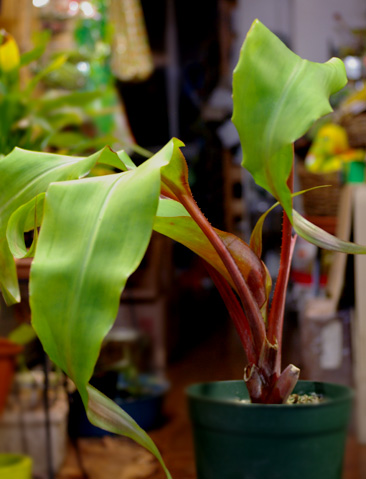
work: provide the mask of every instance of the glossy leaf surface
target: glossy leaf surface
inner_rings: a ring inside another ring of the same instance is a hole
[[[7,239],[12,255],[17,258],[33,257],[37,240],[37,227],[40,226],[43,216],[43,212],[45,193],[41,193],[24,205],[18,208],[11,216],[8,223],[7,232]],[[35,231],[35,237],[30,248],[25,245],[24,232]]]
[[[93,373],[103,339],[112,326],[118,311],[121,293],[129,276],[135,271],[142,259],[149,243],[160,194],[160,169],[170,160],[168,147],[137,168],[123,173],[68,182],[53,183],[48,189],[44,210],[44,217],[36,253],[31,271],[30,291],[33,325],[48,355],[58,365],[71,377],[77,386],[89,415],[101,424],[105,420],[107,425],[114,419],[106,416],[105,397],[93,390],[91,398],[88,394],[91,390],[88,384]],[[114,426],[119,433],[127,435],[156,453],[147,435],[120,409],[114,406],[111,411],[112,416],[120,413],[120,418]]]
[[[311,62],[302,59],[291,51],[257,19],[253,24],[242,47],[240,58],[234,72],[233,89],[233,98],[234,104],[233,121],[238,131],[243,151],[243,165],[253,176],[257,184],[269,191],[282,205],[291,219],[292,215],[291,195],[286,183],[292,167],[292,143],[306,132],[315,120],[332,110],[328,100],[329,96],[343,87],[347,81],[344,65],[340,60],[334,58],[323,64]]]
[[[170,152],[171,160],[167,166],[162,169],[162,194],[173,199],[183,196],[191,197],[192,196],[188,181],[188,168],[184,157],[180,149],[184,144],[178,139],[174,138],[165,148],[169,148]]]
[[[53,154],[28,151],[16,148],[8,155],[0,159],[0,286],[5,300],[9,305],[20,300],[15,265],[5,237],[8,220],[13,212],[39,194],[45,192],[51,182],[76,179],[86,175],[97,162],[105,163],[114,166],[122,163],[118,156],[107,147],[89,157],[72,157]]]

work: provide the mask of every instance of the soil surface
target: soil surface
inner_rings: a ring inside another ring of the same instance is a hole
[[[290,395],[287,401],[287,404],[318,404],[324,401],[324,397],[315,393],[307,394],[295,394],[295,393]]]

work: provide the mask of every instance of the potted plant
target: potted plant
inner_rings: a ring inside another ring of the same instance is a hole
[[[0,161],[0,252],[1,258],[0,285],[8,304],[18,300],[18,290],[13,257],[34,256],[30,277],[30,299],[34,328],[52,360],[68,374],[76,384],[91,422],[110,431],[131,437],[156,455],[169,476],[158,450],[149,438],[124,411],[89,384],[103,339],[113,325],[122,291],[128,278],[138,266],[146,250],[153,230],[179,241],[203,258],[234,322],[248,359],[243,381],[235,390],[235,399],[229,399],[227,391],[217,393],[224,399],[223,409],[234,402],[237,410],[246,389],[252,404],[243,407],[263,410],[263,422],[271,427],[271,434],[265,436],[266,441],[283,428],[285,411],[290,411],[291,422],[298,413],[306,422],[318,410],[325,417],[328,429],[344,430],[349,403],[349,392],[332,402],[327,392],[333,388],[321,387],[327,398],[319,405],[284,406],[298,380],[300,370],[292,365],[281,367],[282,327],[286,292],[295,237],[291,230],[319,246],[350,253],[366,253],[366,248],[338,240],[306,221],[292,208],[293,142],[304,133],[317,118],[331,112],[328,96],[346,84],[344,65],[336,58],[322,65],[306,61],[294,54],[259,21],[255,21],[243,45],[233,84],[234,113],[233,120],[238,130],[243,150],[243,165],[253,176],[257,184],[269,191],[284,209],[281,260],[277,283],[270,301],[271,279],[261,257],[261,232],[267,211],[254,228],[249,245],[232,235],[213,228],[195,203],[188,184],[188,171],[181,149],[184,144],[174,138],[155,155],[137,167],[124,152],[115,153],[107,147],[89,157],[68,157],[16,149]],[[214,475],[199,467],[199,478],[228,477],[294,477],[294,472],[256,472],[248,466],[225,470],[232,459],[225,453]],[[97,162],[111,166],[123,172],[102,177],[81,179]],[[294,430],[290,430],[280,463],[299,456],[291,447]],[[339,414],[338,405],[348,403],[342,413],[342,421],[334,423],[325,411],[327,403]],[[256,454],[256,463],[265,462],[271,446],[267,441]],[[35,231],[33,246],[27,249],[24,243],[24,231]],[[339,463],[336,469],[321,476],[330,479],[340,478]],[[337,433],[336,454],[340,457],[344,439]],[[191,392],[193,397],[216,387],[203,386]],[[218,452],[216,440],[222,433],[209,441],[217,457]],[[244,427],[243,420],[230,416],[232,422]],[[304,448],[300,442],[300,455],[310,453],[311,448]],[[282,411],[279,419],[272,419],[275,410]],[[217,398],[209,397],[208,402],[217,406]],[[232,443],[225,434],[224,439],[231,447]],[[310,431],[305,427],[301,430],[307,435]],[[332,441],[322,444],[330,448]],[[244,456],[249,464],[250,454]],[[216,408],[210,411],[216,417]],[[325,437],[319,429],[318,436]]]
[[[51,60],[45,61],[44,56],[49,38],[48,34],[44,32],[36,37],[34,48],[20,55],[17,44],[14,39],[7,31],[0,29],[0,112],[2,120],[0,127],[0,155],[7,155],[15,146],[33,150],[47,150],[80,153],[98,148],[108,142],[114,143],[116,139],[111,133],[107,132],[101,137],[86,135],[84,130],[96,131],[96,124],[105,113],[110,113],[114,109],[102,109],[96,104],[103,96],[110,97],[114,90],[110,85],[93,91],[81,90],[68,91],[58,86],[44,92],[44,84],[56,73],[66,66],[73,53],[58,53]],[[31,78],[25,69],[32,67],[38,62],[36,73]]]

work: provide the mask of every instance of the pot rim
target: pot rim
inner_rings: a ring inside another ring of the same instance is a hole
[[[224,384],[245,382],[242,380],[225,380],[223,381],[214,381],[200,382],[192,384],[185,389],[185,392],[189,399],[204,401],[208,403],[225,404],[233,407],[244,408],[242,407],[259,409],[263,408],[268,409],[277,409],[282,408],[291,409],[296,408],[307,409],[316,407],[317,408],[323,408],[329,406],[330,404],[334,405],[354,398],[354,392],[351,387],[341,384],[323,381],[303,380],[298,381],[297,385],[306,384],[323,385],[327,385],[331,387],[339,388],[342,393],[338,398],[325,398],[324,402],[315,403],[277,404],[265,404],[240,401],[236,398],[214,398],[208,397],[199,392],[195,392],[194,389],[200,386],[209,385],[220,383]]]

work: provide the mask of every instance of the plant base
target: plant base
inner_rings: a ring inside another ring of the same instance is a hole
[[[293,479],[299,476],[314,479],[341,479],[342,473],[345,441],[352,400],[352,392],[349,388],[336,384],[300,381],[294,391],[299,394],[315,392],[324,396],[325,400],[321,404],[271,405],[252,404],[247,401],[248,394],[243,380],[192,385],[187,391],[194,435],[197,472],[197,479]]]

